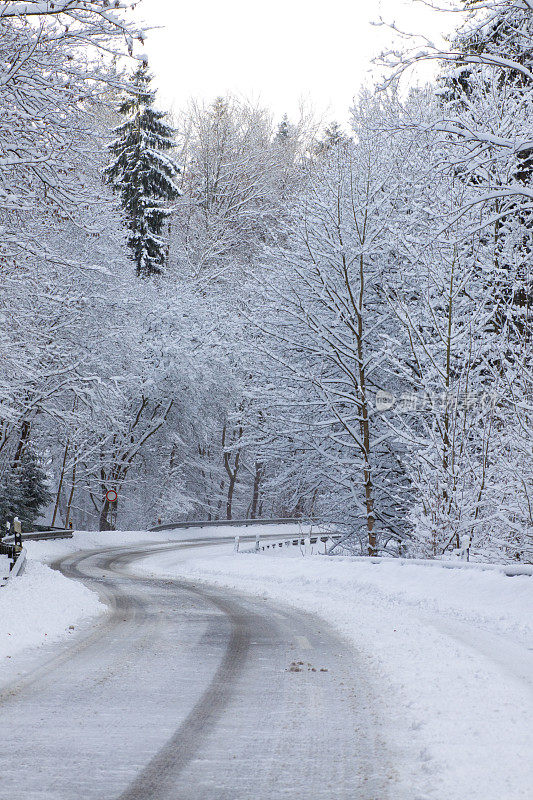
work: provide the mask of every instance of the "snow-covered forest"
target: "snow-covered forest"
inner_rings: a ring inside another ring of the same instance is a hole
[[[352,109],[350,130],[304,110],[299,119],[275,119],[268,109],[234,96],[191,102],[175,119],[161,111],[143,49],[144,32],[136,29],[126,3],[101,0],[0,3],[0,349],[0,524],[18,514],[28,528],[42,515],[53,525],[88,529],[137,528],[177,519],[306,518],[334,527],[346,536],[344,546],[353,553],[435,557],[457,550],[483,560],[532,561],[533,551],[533,355],[532,351],[533,145],[533,3],[529,0],[458,0],[457,29],[446,51],[403,35],[403,49],[383,54],[384,81],[361,92]],[[427,59],[437,64],[437,78],[429,85],[408,88],[411,66]],[[116,489],[119,502],[109,505],[107,490]]]

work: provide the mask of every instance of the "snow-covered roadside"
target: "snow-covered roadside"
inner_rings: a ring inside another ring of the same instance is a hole
[[[25,650],[65,638],[72,632],[73,628],[81,622],[99,615],[104,609],[96,594],[78,582],[70,580],[36,560],[28,559],[23,574],[13,579],[0,589],[0,678],[9,677],[10,670],[16,669],[15,658]],[[9,658],[12,662],[6,663]]]
[[[3,581],[9,574],[9,570],[10,560],[6,555],[0,554],[0,585]]]
[[[507,577],[494,573],[440,570],[418,566],[345,562],[322,557],[288,558],[281,552],[275,556],[246,554],[186,560],[183,553],[160,553],[140,562],[136,569],[145,573],[185,577],[221,585],[301,607],[325,617],[352,641],[386,709],[384,733],[399,776],[393,800],[517,800],[529,798],[532,784],[533,719],[533,577]]]
[[[158,531],[111,531],[107,532],[89,531],[75,531],[72,539],[63,539],[44,541],[26,542],[25,545],[31,558],[49,562],[68,554],[82,550],[100,549],[125,546],[139,546],[153,544],[175,542],[192,542],[204,539],[233,539],[237,535],[242,538],[248,537],[271,535],[289,536],[301,534],[302,526],[294,524],[254,526],[237,528],[229,524],[225,526],[210,526]]]

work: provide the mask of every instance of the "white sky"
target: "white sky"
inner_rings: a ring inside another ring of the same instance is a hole
[[[352,99],[362,85],[369,82],[372,58],[391,42],[391,31],[370,25],[382,14],[388,21],[393,19],[400,28],[424,33],[435,41],[450,23],[449,18],[428,10],[414,0],[321,0],[196,0],[143,0],[135,13],[150,25],[165,27],[150,32],[145,47],[157,83],[159,106],[178,112],[191,96],[208,101],[230,92],[257,100],[271,109],[278,120],[284,112],[296,119],[300,100],[305,98],[328,120],[346,121]]]

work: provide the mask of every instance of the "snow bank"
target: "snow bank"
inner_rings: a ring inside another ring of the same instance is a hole
[[[533,719],[533,577],[508,577],[495,573],[440,570],[414,565],[353,563],[323,557],[285,558],[281,552],[276,556],[240,554],[184,562],[179,554],[162,553],[146,559],[135,568],[147,572],[207,581],[301,607],[327,618],[352,642],[385,708],[384,735],[398,772],[393,800],[520,800],[530,797],[532,781]]]
[[[10,563],[9,559],[6,555],[0,554],[0,585],[4,579],[9,575],[9,569]]]
[[[6,670],[5,660],[10,659],[28,648],[33,648],[66,637],[72,632],[70,626],[97,615],[103,611],[104,607],[100,602],[97,595],[78,582],[68,579],[45,565],[28,559],[24,573],[10,581],[0,589],[0,673],[2,677]]]

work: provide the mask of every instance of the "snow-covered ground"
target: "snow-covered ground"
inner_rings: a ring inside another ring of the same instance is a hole
[[[145,573],[183,577],[210,582],[290,604],[320,614],[350,639],[372,680],[384,709],[384,735],[400,775],[403,796],[412,800],[514,800],[530,798],[533,781],[533,685],[533,577],[507,577],[499,573],[439,569],[418,565],[372,564],[321,557],[290,557],[290,551],[280,551],[273,555],[235,554],[190,560],[183,552],[157,554],[139,563],[137,569]]]
[[[0,590],[0,678],[9,677],[9,667],[23,650],[70,636],[71,627],[98,617],[104,609],[95,594],[47,567],[47,563],[75,551],[176,541],[198,542],[199,548],[160,552],[138,562],[135,569],[144,573],[183,577],[220,585],[289,604],[319,614],[350,640],[358,655],[358,665],[373,682],[383,722],[383,736],[398,774],[396,800],[521,800],[531,796],[533,735],[533,578],[472,570],[451,570],[392,562],[378,564],[318,556],[302,557],[296,548],[265,554],[234,554],[232,543],[199,541],[233,536],[236,530],[230,527],[158,532],[76,533],[72,540],[28,543],[28,561],[25,573]],[[255,536],[255,529],[239,529],[239,536]],[[262,536],[280,531],[266,527],[258,531]],[[282,532],[292,535],[300,531],[284,528]]]
[[[159,531],[111,531],[107,532],[89,531],[75,531],[72,539],[61,539],[46,541],[25,542],[25,546],[30,558],[35,558],[48,562],[77,551],[130,545],[134,546],[146,544],[191,541],[206,539],[220,539],[229,538],[233,541],[234,537],[254,537],[257,531],[261,536],[270,535],[291,536],[301,534],[305,527],[295,524],[236,527],[229,525],[225,526],[211,526]]]
[[[71,626],[75,626],[82,621],[96,616],[104,610],[96,594],[77,582],[70,580],[36,560],[28,559],[23,574],[11,580],[0,589],[0,678],[6,678],[14,667],[14,659],[20,652],[67,637],[72,631]],[[7,663],[7,659],[13,659],[13,664]]]
[[[9,573],[9,563],[10,565],[9,559],[6,555],[0,554],[0,583],[3,578],[7,577]]]

